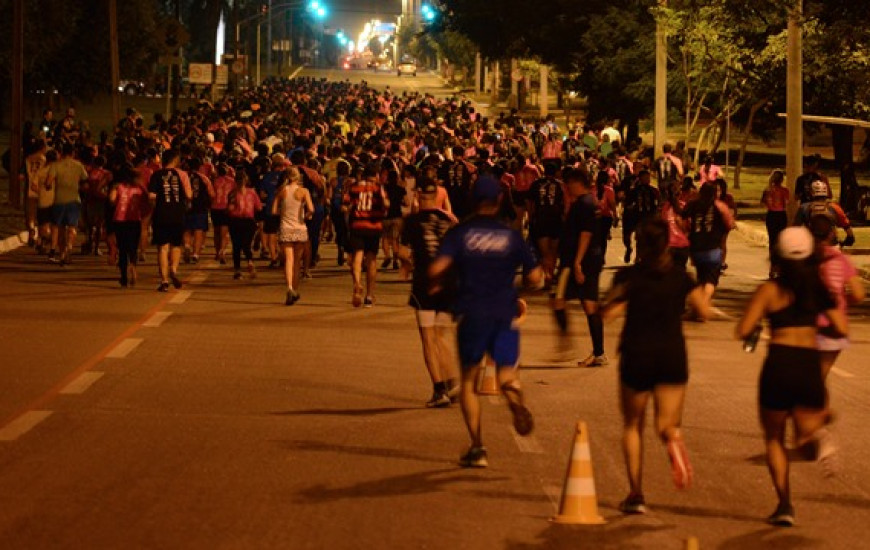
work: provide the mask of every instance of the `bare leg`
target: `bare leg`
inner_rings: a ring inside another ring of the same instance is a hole
[[[662,441],[666,443],[672,439],[680,436],[680,430],[682,415],[685,393],[685,386],[681,385],[663,385],[654,387],[653,393],[655,406],[656,429]]]
[[[435,326],[434,350],[437,363],[439,367],[441,379],[446,380],[456,379],[457,375],[457,370],[449,346],[448,341],[453,331],[450,326]]]
[[[161,278],[161,282],[166,283],[168,282],[170,261],[169,260],[170,250],[169,252],[170,246],[167,244],[158,246],[158,259],[159,273]]]
[[[478,396],[475,388],[478,375],[480,369],[480,365],[463,369],[461,384],[460,403],[463,416],[473,446],[477,447],[482,446],[481,427],[481,410]]]
[[[373,298],[375,287],[377,274],[376,253],[365,253],[366,275],[366,295]]]
[[[642,486],[643,432],[645,420],[645,412],[650,392],[637,392],[625,386],[621,386],[620,400],[623,418],[623,451],[631,493],[637,495],[642,494]]]
[[[768,467],[780,504],[790,505],[789,467],[789,463],[784,443],[785,427],[789,415],[789,411],[775,411],[762,408],[760,414],[765,441]]]
[[[285,257],[285,263],[284,270],[285,280],[288,290],[295,290],[295,261],[293,244],[289,243],[283,243],[282,245]]]

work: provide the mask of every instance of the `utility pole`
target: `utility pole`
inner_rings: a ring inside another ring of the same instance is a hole
[[[12,207],[18,209],[22,208],[22,192],[20,175],[22,163],[23,94],[24,20],[24,0],[13,0],[13,16],[12,79],[12,110],[10,150],[9,197],[9,202]]]
[[[178,57],[178,73],[176,77],[177,83],[179,85],[175,86],[171,81],[169,88],[173,92],[170,92],[171,99],[170,114],[176,112],[178,107],[178,97],[181,91],[181,72],[182,68],[180,58],[182,54],[180,44],[178,48],[173,54],[173,55]],[[181,24],[181,0],[175,0],[175,17],[179,24]],[[170,63],[170,80],[172,80],[172,63]]]
[[[110,45],[112,89],[112,103],[113,123],[117,124],[120,119],[120,101],[119,82],[120,78],[119,67],[119,45],[118,32],[117,9],[117,0],[109,0]]]
[[[796,209],[795,183],[802,171],[803,136],[802,125],[802,35],[801,27],[802,11],[802,0],[794,0],[794,5],[790,12],[788,23],[787,65],[786,99],[787,103],[786,116],[786,180],[791,188],[790,201],[788,209],[791,217]]]
[[[654,154],[656,158],[662,155],[666,139],[667,125],[667,37],[661,21],[657,21],[656,28],[656,45],[655,100],[654,127]],[[667,0],[659,0],[659,5],[662,9],[667,7]]]
[[[272,76],[272,54],[273,50],[272,33],[272,0],[268,0],[268,5],[266,17],[267,25],[267,46],[266,69],[266,73],[267,77]]]

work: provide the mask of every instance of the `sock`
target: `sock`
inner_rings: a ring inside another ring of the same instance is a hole
[[[564,309],[555,309],[554,312],[554,316],[556,321],[559,328],[562,333],[567,333],[568,329],[568,324],[567,311]]]
[[[433,384],[433,386],[434,392],[438,394],[447,393],[448,389],[447,383],[443,381],[442,382],[438,382]]]
[[[598,313],[586,316],[593,347],[593,354],[596,356],[600,356],[604,354],[603,331],[603,322],[600,315]]]

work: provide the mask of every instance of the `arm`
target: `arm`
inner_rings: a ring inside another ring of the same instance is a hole
[[[583,284],[585,280],[585,276],[582,270],[582,261],[591,242],[592,237],[592,233],[584,231],[580,233],[580,238],[579,236],[576,258],[573,266],[575,278],[578,284]]]
[[[866,290],[860,276],[856,275],[847,280],[846,286],[847,294],[846,293],[847,300],[850,305],[855,305],[860,303],[866,298]]]
[[[536,266],[531,270],[524,274],[523,281],[526,288],[533,290],[539,289],[543,283],[543,271],[540,266]]]
[[[772,283],[765,283],[756,290],[751,299],[743,316],[735,328],[735,338],[741,340],[749,336],[757,325],[762,321],[767,310],[767,305],[770,297],[773,290]]]
[[[306,212],[305,218],[309,219],[313,216],[314,210],[314,206],[311,197],[310,193],[307,189],[303,189],[304,193],[304,198],[303,198],[305,206]]]
[[[275,216],[279,215],[279,204],[282,203],[285,198],[287,190],[287,186],[283,186],[277,193],[272,205],[271,211],[271,215]]]
[[[600,310],[601,318],[606,322],[610,321],[624,314],[627,308],[626,295],[626,284],[615,284],[607,294]]]
[[[435,293],[442,289],[442,279],[453,264],[452,256],[440,255],[430,265],[428,275],[429,273],[430,285],[430,293]]]

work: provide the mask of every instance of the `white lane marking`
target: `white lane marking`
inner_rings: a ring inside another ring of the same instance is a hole
[[[514,439],[520,451],[524,453],[537,454],[544,454],[543,448],[538,440],[533,436],[521,436],[518,434],[514,433]]]
[[[304,66],[299,66],[288,78],[292,80],[294,78],[303,70]]]
[[[143,327],[155,328],[160,326],[168,317],[172,315],[172,312],[155,312],[150,318],[143,323]]]
[[[189,282],[191,284],[200,284],[204,282],[208,278],[209,274],[201,272],[197,272],[190,277]]]
[[[856,376],[851,373],[837,367],[832,367],[831,372],[832,372],[844,378],[853,378]]]
[[[82,373],[58,393],[65,395],[82,394],[92,385],[103,376],[103,372],[87,371]]]
[[[124,358],[138,346],[144,339],[142,338],[127,338],[122,341],[105,356],[108,358],[118,358],[116,359]]]
[[[25,413],[14,420],[0,430],[0,441],[14,441],[29,431],[52,414],[52,411],[38,410]]]
[[[176,293],[169,301],[170,304],[182,304],[192,295],[192,291],[188,290],[183,290]]]

